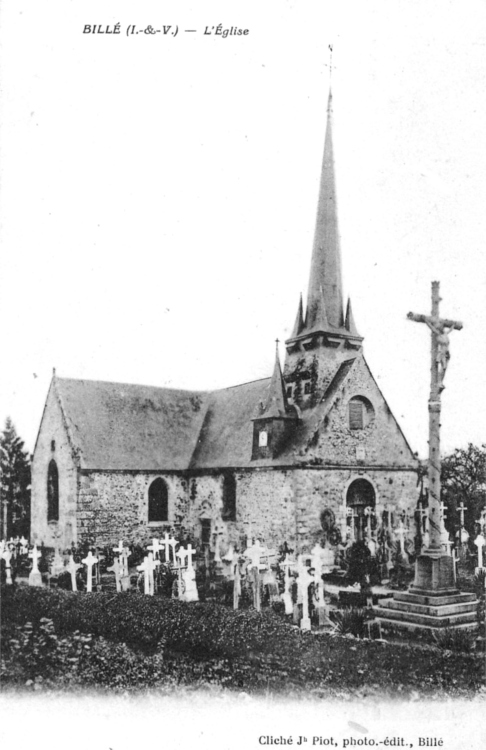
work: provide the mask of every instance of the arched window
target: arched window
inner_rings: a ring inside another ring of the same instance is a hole
[[[53,521],[59,521],[59,478],[57,466],[55,461],[51,460],[48,467],[47,484],[47,518],[48,522]]]
[[[223,500],[222,519],[226,521],[236,521],[236,480],[233,474],[225,474],[223,478]]]
[[[164,480],[160,478],[156,478],[149,487],[148,500],[148,522],[163,522],[168,520],[168,491],[167,486]]]
[[[355,396],[349,402],[348,407],[349,429],[354,430],[361,430],[368,426],[374,419],[374,410],[370,401],[362,396]]]

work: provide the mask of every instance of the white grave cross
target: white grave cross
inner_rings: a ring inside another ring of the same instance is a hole
[[[482,534],[478,534],[474,542],[477,547],[478,551],[478,566],[476,569],[476,573],[483,568],[483,548],[485,544],[485,539]]]
[[[76,572],[82,566],[76,563],[72,554],[71,553],[67,570],[71,573],[72,591],[77,591]]]
[[[92,592],[92,576],[93,566],[98,562],[98,558],[94,556],[90,550],[86,558],[81,561],[87,566],[87,592]]]

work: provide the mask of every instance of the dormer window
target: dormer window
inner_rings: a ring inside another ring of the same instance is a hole
[[[267,447],[268,443],[268,434],[266,430],[261,430],[259,433],[259,447]]]

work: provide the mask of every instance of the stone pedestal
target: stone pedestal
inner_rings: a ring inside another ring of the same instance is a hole
[[[29,586],[36,586],[40,587],[43,585],[42,580],[42,574],[37,570],[32,570],[29,575],[29,581],[28,579]]]
[[[434,631],[444,628],[455,628],[471,630],[477,630],[477,601],[474,594],[460,593],[455,584],[454,562],[452,557],[441,552],[429,550],[417,558],[415,580],[408,592],[395,592],[392,599],[382,599],[373,609],[375,617],[384,627],[392,627],[396,629]]]

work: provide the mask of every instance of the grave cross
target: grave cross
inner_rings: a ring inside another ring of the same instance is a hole
[[[11,585],[13,584],[11,573],[11,559],[13,555],[10,549],[7,548],[0,556],[5,560],[6,576],[6,584]]]
[[[82,566],[76,563],[72,554],[71,553],[67,570],[71,573],[72,591],[77,591],[76,572]]]
[[[91,549],[86,558],[81,561],[87,566],[87,592],[92,592],[92,570],[94,565],[98,562],[98,558],[92,554]]]
[[[149,560],[148,554],[144,559],[143,563],[137,566],[137,570],[144,573],[144,594],[149,596],[150,592],[150,586],[149,579],[151,567]]]
[[[478,566],[476,572],[480,571],[483,567],[483,553],[482,551],[485,544],[485,539],[482,534],[478,534],[474,542],[477,547],[478,551]]]
[[[431,315],[408,313],[407,318],[415,322],[425,323],[431,329],[431,383],[428,407],[429,413],[429,449],[428,472],[429,499],[430,543],[429,549],[437,552],[441,550],[440,490],[440,473],[441,469],[440,450],[440,429],[441,393],[444,388],[443,382],[450,357],[448,333],[454,330],[461,330],[463,326],[461,322],[439,318],[439,282],[435,281],[432,285],[432,300]]]
[[[147,546],[147,549],[153,553],[154,559],[160,560],[159,554],[162,549],[164,549],[164,545],[162,544],[161,546],[160,542],[157,538],[153,538],[152,540],[152,544]]]
[[[39,572],[38,569],[38,565],[37,561],[41,556],[41,552],[37,550],[37,546],[35,544],[31,552],[27,556],[31,558],[33,563],[32,572]]]
[[[311,626],[309,612],[308,587],[313,583],[314,579],[310,572],[308,567],[305,563],[303,555],[299,555],[297,568],[298,576],[299,597],[302,601],[302,617],[300,625],[301,630],[310,630]]]
[[[372,529],[371,525],[372,521],[372,517],[376,514],[371,506],[367,506],[364,511],[366,516],[367,516],[367,530],[368,536],[371,541],[372,538]]]
[[[224,532],[221,527],[216,527],[214,533],[215,537],[215,541],[214,562],[221,562],[220,551],[220,544],[221,538]]]
[[[401,519],[399,525],[396,531],[396,535],[399,537],[400,549],[403,556],[405,554],[405,550],[404,541],[405,536],[408,532],[402,520]]]
[[[461,501],[461,502],[458,509],[460,516],[460,522],[461,528],[464,527],[464,514],[467,509],[468,511],[468,508],[464,506],[464,501]]]
[[[161,564],[159,559],[154,559],[152,552],[149,552],[147,565],[148,567],[149,591],[149,595],[153,596],[155,592],[155,588],[154,573],[157,567]]]
[[[289,554],[287,553],[284,561],[280,563],[280,567],[284,568],[284,591],[282,596],[285,606],[285,614],[290,616],[293,612],[293,605],[291,593],[292,581],[290,574],[290,568],[295,567],[295,562],[291,560]]]

